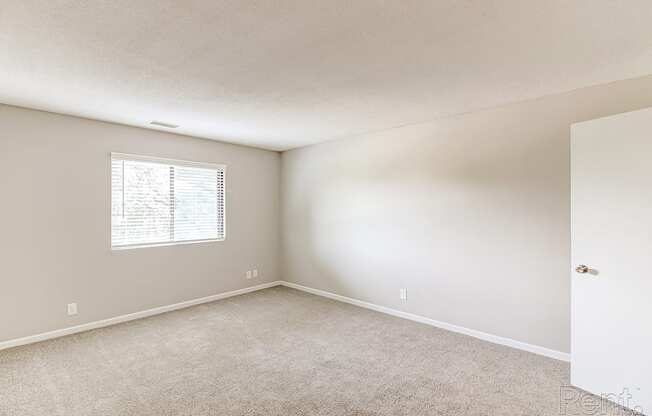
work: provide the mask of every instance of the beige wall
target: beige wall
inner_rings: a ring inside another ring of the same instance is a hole
[[[280,157],[278,153],[233,145],[0,105],[0,232],[0,341],[7,340],[233,290],[279,279],[279,187]],[[110,251],[110,172],[109,155],[112,151],[227,164],[227,240],[221,242],[115,251]],[[66,303],[78,302],[80,314],[74,318],[66,316]],[[260,270],[260,278],[244,280],[244,272],[255,266]]]
[[[281,279],[399,309],[465,327],[565,352],[569,351],[569,126],[572,122],[652,106],[652,77],[646,77],[415,125],[299,149],[279,155],[273,152],[0,105],[0,232],[0,341],[62,328]],[[227,240],[223,242],[117,251],[110,251],[110,198],[109,155],[112,151],[227,164]],[[262,272],[258,280],[245,281],[243,272],[256,266]],[[75,317],[66,316],[66,303],[77,302],[81,313]],[[398,300],[401,287],[408,287],[408,302]],[[283,257],[279,256],[279,234],[282,238]]]
[[[282,196],[283,274],[286,280],[484,332],[564,352],[569,352],[570,311],[569,128],[572,122],[652,106],[652,76],[577,91],[407,127],[398,128],[290,151],[282,154]],[[399,301],[399,288],[408,288],[408,302]]]

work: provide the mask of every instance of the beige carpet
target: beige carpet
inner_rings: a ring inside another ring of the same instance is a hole
[[[40,416],[259,415],[492,415],[626,414],[621,410],[606,407],[601,413],[589,413],[575,401],[567,405],[560,402],[560,387],[568,383],[569,366],[565,363],[281,287],[277,287],[245,295],[141,320],[23,347],[0,351],[0,415]]]

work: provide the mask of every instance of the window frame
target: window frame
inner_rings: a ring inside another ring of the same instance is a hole
[[[227,165],[223,164],[175,159],[152,156],[115,152],[110,152],[108,164],[109,178],[109,213],[110,217],[109,240],[110,251],[120,251],[141,248],[159,247],[196,244],[204,243],[221,242],[226,241],[227,230],[226,226],[227,222],[227,216],[226,209],[227,203],[226,199],[227,191]],[[222,198],[223,202],[222,225],[222,238],[174,241],[169,241],[154,243],[141,243],[113,246],[113,212],[112,208],[113,200],[112,163],[114,159],[118,159],[139,162],[137,161],[184,167],[192,167],[217,170],[221,170],[223,175],[223,193]]]

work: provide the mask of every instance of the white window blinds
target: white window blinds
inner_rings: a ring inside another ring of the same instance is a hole
[[[211,240],[223,240],[225,236],[225,183],[224,166],[204,163],[179,161],[113,153],[111,157],[112,233],[111,243],[113,248],[192,242]]]

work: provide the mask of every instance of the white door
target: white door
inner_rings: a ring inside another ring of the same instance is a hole
[[[597,395],[609,395],[609,399],[652,416],[652,108],[575,124],[571,127],[572,281],[572,347],[571,384]]]

